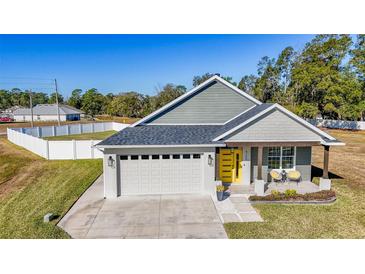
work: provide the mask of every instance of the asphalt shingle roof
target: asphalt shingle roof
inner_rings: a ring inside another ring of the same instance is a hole
[[[214,138],[235,127],[271,106],[271,104],[261,104],[243,113],[231,121],[224,125],[153,125],[130,127],[124,129],[99,143],[100,146],[117,145],[171,145],[214,144],[224,143],[222,142],[212,142]]]
[[[36,115],[57,115],[57,105],[55,104],[39,104],[33,107],[33,114]],[[67,105],[59,105],[60,114],[62,115],[69,114],[79,114],[83,113],[83,112],[77,109]],[[30,115],[31,113],[30,108],[20,108],[14,111],[14,115]]]

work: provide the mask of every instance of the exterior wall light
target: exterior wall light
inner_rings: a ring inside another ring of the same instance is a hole
[[[208,165],[211,166],[213,165],[213,159],[211,155],[208,155]]]
[[[112,156],[109,156],[108,161],[108,166],[114,168],[115,164],[114,166],[115,161]]]

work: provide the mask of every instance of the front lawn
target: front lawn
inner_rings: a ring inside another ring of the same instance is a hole
[[[0,238],[68,238],[68,235],[61,229],[56,226],[56,222],[63,216],[78,198],[102,173],[102,160],[79,160],[47,161],[29,152],[10,143],[4,137],[0,137],[0,144],[0,189]],[[48,211],[60,216],[57,219],[49,223],[43,223],[43,217]],[[4,169],[8,172],[3,173]]]
[[[50,137],[44,137],[43,139],[55,141],[58,140],[101,140],[105,139],[110,136],[116,133],[118,131],[111,130],[109,131],[100,132],[88,133],[71,135],[67,135]]]
[[[358,132],[338,130],[327,130],[330,134],[338,138],[346,143],[346,147],[332,147],[330,150],[330,169],[332,180],[332,187],[336,192],[337,200],[334,204],[326,205],[276,205],[259,204],[254,206],[263,218],[265,222],[259,223],[231,223],[225,224],[225,228],[230,238],[365,238],[365,174],[364,170],[365,162],[365,132]],[[323,164],[323,148],[317,147],[313,149],[313,160],[315,166],[322,168]]]

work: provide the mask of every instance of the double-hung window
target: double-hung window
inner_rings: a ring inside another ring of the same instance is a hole
[[[295,165],[295,154],[296,148],[294,147],[269,147],[268,150],[268,168],[269,170],[274,169],[293,169]]]

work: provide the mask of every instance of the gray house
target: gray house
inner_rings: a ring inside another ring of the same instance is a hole
[[[56,104],[38,104],[33,107],[33,121],[54,121],[58,120],[58,113]],[[80,120],[81,116],[85,113],[73,107],[66,105],[59,105],[59,112],[61,121],[75,121]],[[19,122],[28,121],[32,121],[31,112],[31,108],[17,108],[13,113],[14,120]]]
[[[216,75],[210,79],[129,127],[102,141],[97,146],[104,154],[104,195],[108,198],[124,195],[142,194],[215,193],[216,185],[221,182],[233,185],[249,186],[253,184],[258,188],[271,180],[269,173],[272,170],[296,170],[300,172],[302,181],[309,181],[311,177],[311,154],[313,146],[324,146],[324,173],[320,183],[329,187],[328,172],[328,154],[330,146],[343,144],[334,138],[277,104],[264,104]]]

